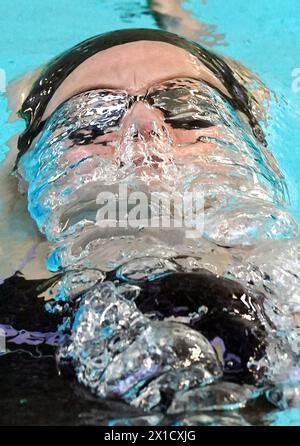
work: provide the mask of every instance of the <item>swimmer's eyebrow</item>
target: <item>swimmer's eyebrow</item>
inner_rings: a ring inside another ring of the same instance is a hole
[[[199,83],[199,89],[201,89],[201,83],[205,84],[216,91],[225,99],[231,102],[232,98],[229,93],[227,94],[216,85],[214,83],[206,81],[202,79],[197,78],[188,76],[182,76],[178,77],[174,77],[160,80],[154,82],[150,85],[140,94],[131,94],[129,89],[117,87],[110,84],[106,83],[102,85],[97,84],[93,86],[89,86],[85,88],[81,88],[74,91],[72,95],[68,96],[66,99],[62,100],[50,114],[44,115],[41,124],[44,124],[47,120],[59,107],[73,98],[82,94],[94,91],[105,92],[111,92],[127,94],[129,98],[130,97],[136,97],[138,96],[143,97],[147,97],[148,94],[152,95],[158,92],[162,91],[160,87],[164,84],[173,83],[171,82],[186,80],[191,81],[194,83]],[[166,85],[166,90],[171,90],[177,87],[173,87],[167,88]],[[179,85],[178,88],[182,88]]]

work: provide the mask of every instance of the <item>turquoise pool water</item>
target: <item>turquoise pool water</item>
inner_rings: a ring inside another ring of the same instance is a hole
[[[278,103],[272,98],[270,112],[271,118],[267,132],[269,145],[275,156],[285,176],[289,188],[292,212],[300,218],[300,152],[298,145],[300,134],[300,94],[295,87],[295,71],[300,65],[299,49],[300,45],[300,8],[298,0],[271,0],[255,0],[248,2],[233,0],[222,1],[218,0],[193,0],[182,2],[182,8],[189,16],[208,26],[212,35],[222,35],[211,48],[237,59],[255,71],[278,97]],[[77,0],[53,0],[48,4],[38,0],[27,1],[23,0],[0,0],[0,18],[2,41],[0,48],[0,68],[5,75],[7,82],[24,73],[35,68],[69,47],[91,36],[115,29],[135,27],[157,28],[158,24],[146,1],[108,0],[89,0],[85,2]],[[1,96],[0,109],[0,160],[4,159],[8,150],[6,143],[7,139],[24,126],[21,122],[9,126],[6,122],[8,116],[6,99]],[[272,413],[271,423],[275,425],[300,425],[300,412],[297,408],[289,411]]]

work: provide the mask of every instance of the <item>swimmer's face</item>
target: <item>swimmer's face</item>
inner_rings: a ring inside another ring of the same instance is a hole
[[[126,160],[137,165],[158,166],[161,161],[172,162],[174,158],[184,158],[193,152],[204,153],[211,149],[208,138],[219,137],[223,133],[218,130],[217,103],[214,117],[212,104],[215,86],[225,97],[230,95],[219,80],[196,58],[184,50],[166,43],[145,41],[121,45],[99,53],[90,58],[74,70],[55,93],[45,111],[43,119],[46,119],[57,110],[55,130],[56,134],[66,127],[61,115],[73,123],[73,131],[68,136],[70,149],[63,160],[75,163],[84,157],[96,155],[101,157],[114,159],[123,165]]]
[[[21,158],[20,169],[29,184],[29,209],[43,231],[49,214],[79,200],[91,201],[102,190],[124,182],[134,189],[163,190],[181,192],[198,189],[207,184],[215,197],[214,181],[220,179],[227,189],[246,192],[253,189],[253,179],[247,168],[237,174],[236,165],[245,165],[245,160],[249,155],[247,125],[230,105],[230,95],[218,78],[196,58],[185,50],[169,44],[160,42],[140,41],[117,46],[94,55],[81,64],[67,77],[54,94],[44,113],[45,126],[31,146],[30,150]]]

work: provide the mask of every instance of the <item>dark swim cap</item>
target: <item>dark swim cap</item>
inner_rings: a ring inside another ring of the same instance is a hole
[[[232,107],[245,113],[256,137],[260,142],[265,143],[262,131],[258,131],[260,127],[252,111],[247,90],[237,81],[231,69],[222,58],[205,49],[197,43],[189,41],[175,34],[164,31],[151,29],[128,29],[109,32],[86,40],[63,53],[54,59],[46,66],[41,75],[34,84],[28,96],[22,105],[18,115],[26,120],[26,130],[19,136],[18,145],[19,153],[16,162],[16,166],[19,159],[28,149],[33,140],[43,128],[42,116],[50,100],[54,93],[71,72],[83,62],[98,52],[120,45],[141,40],[165,42],[174,45],[187,51],[198,58],[223,84],[232,97]]]

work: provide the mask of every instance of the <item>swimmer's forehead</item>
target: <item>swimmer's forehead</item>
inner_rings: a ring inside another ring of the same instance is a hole
[[[130,94],[142,94],[155,84],[171,79],[186,77],[205,81],[216,87],[226,95],[230,96],[223,84],[199,59],[185,50],[174,45],[163,42],[139,41],[119,45],[99,52],[87,59],[68,75],[56,91],[49,102],[44,114],[44,118],[48,117],[62,102],[81,92],[94,89],[105,88],[126,90]]]

